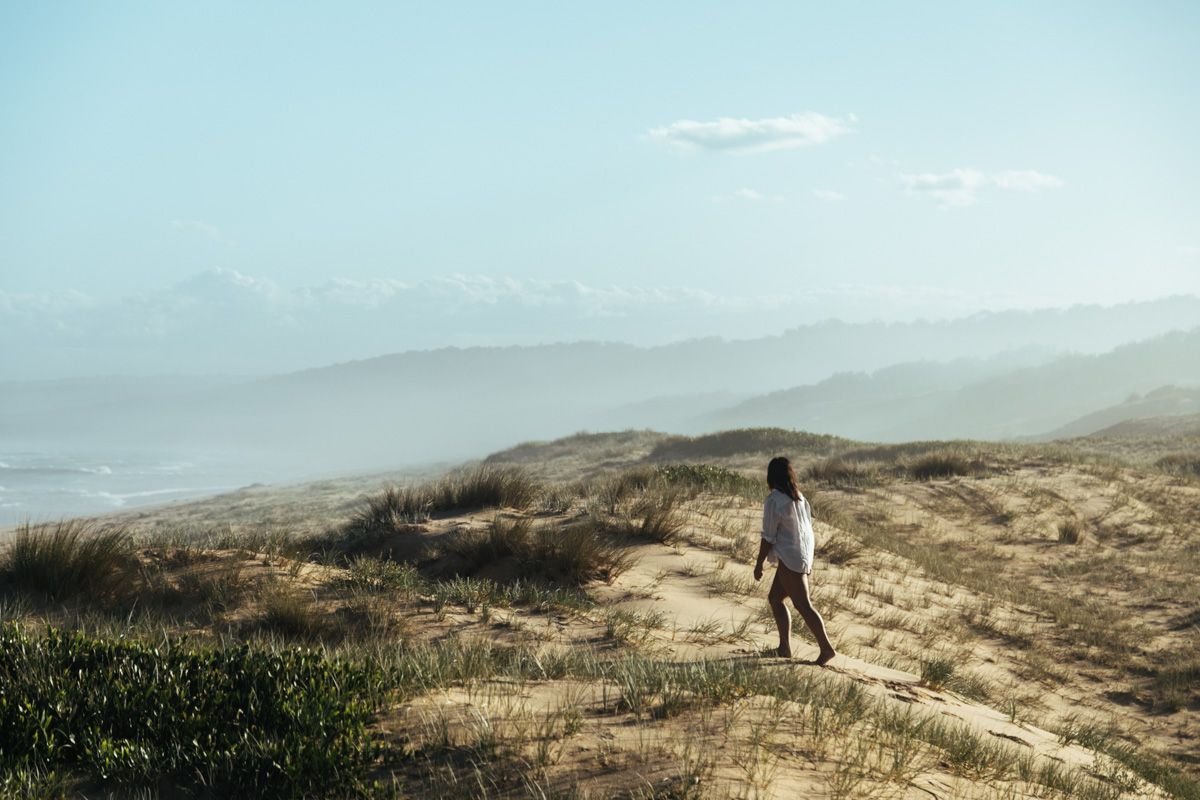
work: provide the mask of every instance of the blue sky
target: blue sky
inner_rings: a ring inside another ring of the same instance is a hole
[[[891,318],[966,313],[976,309],[1117,302],[1200,290],[1200,5],[1193,3],[251,3],[10,3],[0,11],[0,310],[31,319],[67,305],[140,302],[205,274],[236,276],[287,292],[337,281],[415,285],[453,275],[531,285],[563,283],[631,292],[696,292],[750,305],[780,293],[836,299],[794,314]],[[706,333],[702,303],[681,336]]]

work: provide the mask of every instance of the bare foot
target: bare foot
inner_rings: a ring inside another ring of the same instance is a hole
[[[819,666],[823,666],[830,662],[833,658],[837,656],[837,652],[833,650],[823,652],[812,662]]]
[[[784,658],[791,658],[792,654],[790,649],[780,647],[775,650],[777,656]]]

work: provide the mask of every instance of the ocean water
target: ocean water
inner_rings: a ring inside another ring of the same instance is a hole
[[[0,449],[0,527],[30,521],[36,523],[80,516],[90,516],[140,506],[209,495],[237,488],[259,480],[263,472],[231,455],[210,453],[179,453],[150,450],[100,453],[32,448],[28,449]]]

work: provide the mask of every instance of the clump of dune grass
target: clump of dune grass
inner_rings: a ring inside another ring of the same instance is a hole
[[[574,585],[597,579],[610,582],[633,565],[632,556],[603,527],[590,521],[566,525],[535,525],[529,520],[496,518],[485,532],[464,532],[452,538],[446,545],[446,551],[462,561],[458,571],[469,575],[509,561],[513,573],[519,578]]]
[[[1077,544],[1083,539],[1084,533],[1083,526],[1079,519],[1072,517],[1059,522],[1057,529],[1057,534],[1058,542],[1064,544]]]
[[[504,507],[522,510],[530,508],[544,495],[542,486],[521,468],[481,465],[473,468],[449,474],[434,482],[408,487],[390,487],[381,494],[368,498],[365,506],[347,524],[325,536],[314,538],[310,544],[319,549],[353,555],[385,545],[392,536],[415,531],[435,513],[457,511],[462,512]]]
[[[467,572],[473,572],[511,557],[524,557],[530,555],[531,547],[532,521],[526,518],[508,519],[497,517],[484,532],[473,531],[461,532],[451,537],[445,546],[445,550],[463,559]]]
[[[382,494],[368,499],[366,508],[354,517],[350,527],[365,529],[398,529],[402,527],[427,520],[433,510],[433,503],[431,495],[427,488],[423,487],[389,487]]]
[[[938,656],[921,661],[921,682],[925,685],[935,689],[945,687],[955,675],[956,665],[954,659],[944,656]]]
[[[817,554],[831,564],[844,565],[851,563],[861,555],[864,549],[861,542],[843,533],[836,533],[820,543]]]
[[[476,467],[449,474],[427,488],[430,510],[435,512],[450,511],[467,511],[491,508],[511,508],[523,510],[532,506],[542,493],[542,486],[524,470],[519,468],[481,465]]]
[[[1194,646],[1161,655],[1150,686],[1150,702],[1154,711],[1160,713],[1172,713],[1183,708],[1200,705],[1200,657],[1198,649]]]
[[[659,491],[646,493],[630,508],[616,520],[605,523],[608,530],[620,536],[647,540],[663,544],[673,544],[683,535],[685,523],[681,508],[682,498],[678,491],[669,489]]]
[[[906,465],[906,471],[913,479],[921,481],[928,481],[959,476],[967,476],[977,474],[982,471],[982,466],[979,462],[970,460],[960,453],[950,450],[932,452],[914,459]]]
[[[103,529],[88,521],[71,520],[52,524],[36,525],[24,524],[17,531],[10,546],[0,559],[0,581],[18,590],[57,601],[80,597],[108,599],[131,592],[135,587],[138,575],[138,565],[129,535],[123,528]]]
[[[482,509],[507,507],[522,510],[531,507],[543,492],[540,484],[521,468],[482,465],[451,473],[433,482],[411,487],[393,487],[386,490],[383,495],[369,499],[367,509],[356,518],[357,522],[377,525],[405,525],[428,520],[433,513],[455,511],[473,511]]]
[[[809,466],[804,472],[803,479],[836,488],[858,488],[877,484],[880,479],[880,471],[876,464],[835,457]]]
[[[280,635],[286,638],[310,641],[317,641],[332,633],[329,618],[316,604],[310,594],[281,587],[272,587],[263,593],[261,611],[257,621],[259,630]]]
[[[1155,466],[1159,469],[1170,474],[1181,477],[1195,478],[1200,477],[1200,455],[1194,454],[1179,453],[1164,456],[1155,462]]]
[[[631,498],[643,493],[658,480],[655,469],[647,467],[639,467],[599,479],[588,486],[588,492],[595,502],[608,513],[615,513],[620,506]]]
[[[631,527],[630,531],[639,537],[663,544],[671,544],[679,538],[684,529],[684,523],[677,507],[671,500],[663,503],[647,503],[640,508],[640,518],[635,527]]]

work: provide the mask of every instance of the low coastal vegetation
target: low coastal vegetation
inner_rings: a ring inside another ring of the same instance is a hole
[[[133,519],[21,526],[0,553],[0,795],[15,797],[739,797],[762,796],[880,797],[937,792],[980,797],[1200,797],[1200,782],[1185,743],[1200,732],[1200,611],[1193,587],[1200,562],[1193,498],[1200,485],[1177,452],[1138,465],[1061,446],[924,443],[876,446],[801,433],[759,430],[689,438],[598,434],[519,449],[426,483],[397,486],[332,505],[317,535],[230,517],[199,528]],[[814,594],[843,656],[826,670],[764,656],[775,628],[748,567],[757,548],[764,458],[779,451],[796,452],[804,489],[815,506],[818,540]],[[607,472],[554,470],[553,463],[573,464],[572,447],[605,450],[622,466]]]

